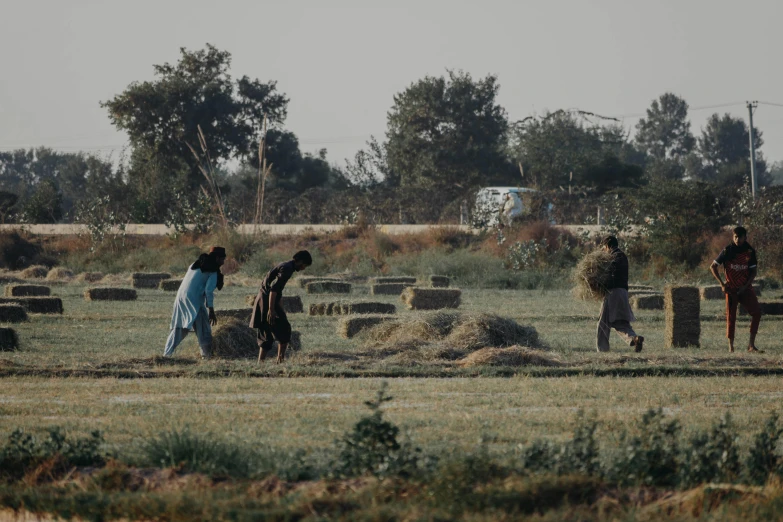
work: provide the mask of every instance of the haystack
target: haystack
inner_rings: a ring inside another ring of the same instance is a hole
[[[630,302],[634,310],[664,310],[664,296],[661,294],[649,294],[647,295],[638,295],[631,298]]]
[[[63,314],[63,306],[62,299],[57,297],[1,297],[0,304],[20,304],[28,313],[43,314]]]
[[[76,276],[76,281],[79,282],[93,283],[101,281],[104,278],[104,274],[100,272],[84,272]]]
[[[509,318],[504,318],[494,314],[480,314],[463,314],[445,339],[445,344],[463,351],[471,351],[486,347],[504,347],[518,345],[534,348],[541,348],[542,344],[535,328],[531,326],[524,326]]]
[[[19,304],[0,304],[0,323],[15,323],[27,321],[28,317],[26,312],[23,306]]]
[[[783,303],[779,302],[766,302],[764,303],[760,303],[761,309],[763,315],[783,315]]]
[[[310,304],[309,309],[309,315],[314,316],[321,316],[326,315],[326,311],[327,303],[318,303],[316,304]]]
[[[375,284],[371,285],[370,290],[370,295],[400,295],[404,289],[414,285],[407,283],[383,283],[381,284]]]
[[[258,355],[257,333],[255,329],[248,327],[248,322],[237,319],[230,319],[225,322],[219,323],[212,331],[213,342],[212,346],[213,350],[213,356],[220,358],[231,359],[245,358],[250,359],[255,359]]]
[[[436,275],[432,275],[429,277],[430,285],[434,288],[445,288],[449,287],[450,283],[450,279],[448,276]]]
[[[666,348],[677,347],[700,346],[700,290],[696,287],[667,285],[664,290],[665,328],[665,344]]]
[[[18,338],[16,332],[11,328],[6,328],[0,327],[0,351],[14,351],[19,348]]]
[[[51,291],[50,287],[41,285],[18,284],[14,285],[9,285],[5,287],[4,295],[7,297],[18,297],[41,296],[47,296],[51,295]]]
[[[294,281],[299,287],[304,289],[307,284],[314,282],[344,282],[344,280],[336,278],[327,277],[311,276],[305,276],[301,277],[297,277]]]
[[[343,315],[360,314],[396,314],[396,306],[388,303],[372,302],[355,302],[353,303],[342,303],[340,309],[339,313]]]
[[[24,281],[12,275],[10,275],[6,273],[2,273],[1,275],[0,273],[0,285],[5,285],[18,283],[22,283]]]
[[[350,294],[352,286],[350,283],[330,281],[319,281],[317,282],[310,282],[305,285],[305,291],[309,294]]]
[[[628,293],[629,298],[636,296],[662,295],[662,293],[654,291],[648,290],[629,290]]]
[[[577,265],[572,274],[572,280],[575,285],[574,294],[577,298],[584,300],[602,300],[608,291],[607,286],[611,278],[611,265],[613,261],[613,255],[609,252],[599,249],[591,252],[584,257]]]
[[[164,291],[178,291],[180,286],[181,286],[182,280],[178,279],[166,279],[159,282],[159,288]]]
[[[46,280],[51,281],[69,281],[73,279],[74,275],[72,271],[66,268],[62,267],[56,267],[51,269],[46,276]]]
[[[629,284],[628,289],[629,292],[634,291],[655,291],[655,288],[653,286],[636,284]]]
[[[170,279],[172,277],[170,273],[132,273],[132,284],[133,288],[157,289],[162,280]]]
[[[368,334],[368,340],[378,343],[409,344],[441,340],[450,333],[462,316],[457,312],[444,312],[438,311],[419,314],[384,323],[372,329]]]
[[[110,301],[132,301],[137,299],[137,293],[135,289],[125,288],[101,287],[99,288],[88,288],[84,293],[85,299],[89,301],[97,301],[101,300]]]
[[[300,296],[281,296],[281,306],[286,313],[304,313],[304,306]],[[245,298],[246,304],[250,307],[254,306],[257,294],[247,294]]]
[[[699,288],[700,294],[700,298],[703,300],[721,300],[725,299],[725,295],[720,285],[706,285]]]
[[[252,310],[251,308],[240,308],[236,309],[228,309],[216,310],[216,314],[219,320],[227,322],[235,320],[238,320],[242,322],[246,325],[250,324],[249,323]]]
[[[560,361],[548,355],[544,355],[541,351],[518,346],[503,348],[496,348],[490,347],[480,349],[469,354],[464,358],[457,362],[458,365],[464,367],[487,366],[530,366],[555,367],[563,365]]]
[[[340,336],[347,339],[350,339],[363,332],[384,322],[390,321],[392,318],[387,315],[365,315],[358,317],[348,317],[341,319],[338,324],[337,331]]]
[[[37,265],[29,267],[21,272],[21,277],[24,279],[40,279],[45,278],[48,274],[49,270],[46,266]]]
[[[457,289],[428,288],[414,287],[407,287],[401,294],[401,300],[407,305],[409,309],[422,310],[434,310],[448,308],[458,308],[461,302],[461,290]]]
[[[395,276],[393,277],[375,277],[370,279],[369,282],[374,285],[381,284],[404,284],[415,285],[417,281],[416,277],[403,276]]]

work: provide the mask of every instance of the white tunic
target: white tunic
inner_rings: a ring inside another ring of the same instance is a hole
[[[189,269],[180,286],[175,300],[170,328],[190,329],[199,312],[207,315],[206,307],[213,307],[213,296],[217,283],[217,272],[203,272],[199,269]]]

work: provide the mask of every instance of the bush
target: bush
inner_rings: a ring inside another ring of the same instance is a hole
[[[729,414],[725,414],[708,432],[696,434],[690,440],[683,450],[680,484],[684,486],[692,486],[709,482],[732,482],[738,478],[740,470],[740,463],[737,444],[737,435]]]
[[[777,414],[773,412],[767,420],[761,432],[755,436],[745,465],[747,478],[753,484],[764,484],[772,473],[780,473],[782,464],[780,455],[777,452],[777,446],[783,431],[779,425],[779,418]]]
[[[559,475],[573,474],[594,475],[600,471],[600,460],[598,444],[595,437],[597,422],[593,419],[587,419],[581,410],[578,414],[573,439],[559,446],[546,441],[538,440],[523,450],[522,457],[522,468],[535,473],[547,472],[555,473]]]
[[[100,431],[93,431],[89,437],[69,439],[61,428],[55,427],[48,430],[47,438],[40,439],[20,429],[14,430],[10,435],[5,445],[0,451],[0,476],[9,479],[17,479],[46,461],[56,459],[57,466],[53,471],[64,472],[68,467],[79,466],[93,466],[102,465],[105,461],[106,454],[101,450],[104,441]]]

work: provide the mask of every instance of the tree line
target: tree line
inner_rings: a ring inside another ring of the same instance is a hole
[[[387,131],[381,139],[373,138],[342,167],[328,161],[326,150],[303,152],[296,135],[285,127],[289,99],[274,82],[231,75],[231,54],[209,45],[195,52],[183,48],[176,64],[154,65],[154,80],[131,83],[123,92],[102,103],[113,126],[127,134],[130,145],[118,161],[81,153],[61,153],[44,147],[0,153],[0,223],[50,223],[76,221],[97,213],[124,222],[189,222],[215,214],[214,202],[202,188],[206,183],[201,160],[213,161],[224,213],[235,223],[253,222],[258,201],[260,146],[268,165],[263,223],[310,222],[454,222],[479,187],[497,185],[534,187],[561,203],[560,209],[577,208],[576,199],[586,202],[659,183],[704,183],[725,191],[742,187],[749,173],[749,132],[746,122],[729,114],[712,114],[698,136],[692,132],[686,100],[673,93],[664,93],[650,105],[632,133],[616,119],[580,110],[558,110],[513,121],[497,100],[500,85],[495,75],[476,79],[463,71],[448,71],[444,76],[421,78],[396,95],[387,116]],[[761,151],[763,134],[754,128],[759,186],[783,180],[783,165],[768,165]],[[581,219],[575,210],[563,220]],[[203,132],[205,147],[199,147],[199,128]]]

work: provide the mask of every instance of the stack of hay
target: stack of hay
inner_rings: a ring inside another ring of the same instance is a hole
[[[26,269],[21,272],[21,277],[24,279],[41,279],[46,277],[50,271],[46,266],[36,265],[30,267]]]
[[[449,287],[450,283],[450,279],[448,276],[436,275],[430,275],[429,279],[431,287],[436,288],[445,288]]]
[[[392,314],[396,313],[396,308],[393,304],[373,302],[356,302],[352,303],[334,302],[332,303],[319,303],[310,305],[309,315],[342,315],[365,314]]]
[[[380,284],[375,284],[371,285],[370,290],[370,295],[400,295],[404,289],[414,285],[410,283],[382,283]]]
[[[26,312],[23,306],[19,304],[7,303],[9,304],[0,304],[0,323],[15,323],[27,321],[28,317]]]
[[[0,304],[17,304],[22,306],[28,313],[41,314],[63,314],[63,306],[62,299],[58,297],[1,297]]]
[[[132,287],[139,289],[157,289],[161,281],[172,278],[170,273],[132,273]]]
[[[665,332],[665,344],[666,348],[677,347],[700,346],[700,291],[698,287],[668,285],[664,290],[666,331]]]
[[[0,351],[14,351],[19,347],[18,338],[16,332],[11,328],[0,327]]]
[[[338,334],[344,338],[349,339],[354,337],[361,333],[382,323],[393,319],[388,315],[364,315],[359,317],[350,317],[341,319],[337,328]]]
[[[47,296],[51,295],[51,291],[50,287],[41,285],[17,284],[13,285],[9,285],[5,287],[4,294],[7,297],[22,297],[43,296]]]
[[[302,300],[300,296],[281,296],[281,306],[286,313],[304,313],[304,308]],[[250,307],[254,306],[257,294],[253,294],[251,295],[246,295],[245,300],[246,304]]]
[[[319,281],[315,282],[310,282],[305,285],[305,291],[309,294],[347,294],[351,293],[352,286],[350,283],[330,281]]]
[[[159,286],[160,289],[166,291],[178,291],[182,281],[181,279],[166,279],[160,281]]]
[[[88,288],[84,293],[85,300],[90,301],[133,301],[137,299],[137,293],[135,289],[123,288],[102,287],[98,288]]]
[[[74,276],[73,272],[63,267],[56,267],[51,269],[46,276],[46,281],[61,281],[66,282],[71,280]]]
[[[408,287],[401,293],[401,300],[406,304],[409,309],[420,310],[433,310],[449,308],[453,309],[458,308],[461,303],[461,290],[457,289]]]

